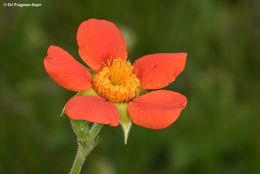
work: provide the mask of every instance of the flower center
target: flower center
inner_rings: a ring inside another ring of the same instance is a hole
[[[100,96],[112,102],[118,103],[121,102],[126,102],[130,100],[135,97],[138,91],[140,84],[140,82],[136,75],[132,73],[133,69],[133,67],[130,62],[122,60],[123,59],[117,58],[112,61],[114,62],[109,61],[107,65],[96,75],[93,81],[94,89],[98,92]]]

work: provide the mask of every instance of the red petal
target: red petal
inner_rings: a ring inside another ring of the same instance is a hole
[[[99,123],[104,124],[109,124],[112,126],[116,126],[119,124],[120,120],[120,115],[116,108],[113,104],[98,96],[75,96],[69,100],[65,106],[65,111],[66,113],[71,119],[76,120],[85,120],[91,122]]]
[[[68,53],[66,51],[59,47],[54,46],[50,46],[48,49],[48,56],[46,56],[44,60],[44,64],[46,71],[52,78],[52,79],[60,85],[69,90],[76,91],[83,91],[91,88],[92,87],[91,78],[91,74],[79,63]]]
[[[104,20],[93,19],[89,19],[89,20],[82,22],[78,29],[77,36],[77,40],[79,48],[79,53],[84,62],[95,71],[100,71],[103,66],[103,63],[107,63],[107,59],[113,59],[119,57],[125,60],[127,57],[127,50],[125,41],[123,36],[120,30],[116,26],[116,25],[111,22]]]
[[[152,129],[162,129],[167,127],[171,124],[176,121],[179,116],[181,112],[185,107],[187,103],[187,101],[186,97],[176,92],[164,90],[157,90],[159,91],[154,91],[147,94],[139,97],[130,102],[128,106],[128,110],[131,120],[137,125]]]
[[[141,82],[141,87],[145,89],[157,89],[162,88],[167,86],[174,81],[179,74],[184,70],[186,59],[187,54],[185,53],[158,53],[156,54],[152,54],[144,56],[138,59],[134,62],[134,72],[140,80]]]

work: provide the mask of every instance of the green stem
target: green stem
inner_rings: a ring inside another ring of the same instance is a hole
[[[78,148],[78,150],[76,156],[72,167],[70,171],[70,174],[79,174],[84,163],[85,159],[88,154],[93,149],[88,148],[90,149],[84,149],[79,143]]]
[[[103,124],[94,123],[91,128],[89,132],[89,134],[93,136],[95,139],[103,127]]]
[[[83,141],[82,137],[79,137],[78,140],[78,150],[73,163],[72,167],[70,171],[70,174],[79,174],[84,163],[86,158],[95,147],[96,146],[98,142],[96,141],[97,137],[103,126],[103,124],[94,123],[91,128],[89,132],[89,133],[86,134],[86,137]]]

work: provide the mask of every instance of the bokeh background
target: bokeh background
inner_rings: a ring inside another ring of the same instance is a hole
[[[76,34],[78,26],[81,22],[90,18],[98,18],[113,21],[123,32],[128,44],[129,57],[131,61],[146,54],[161,52],[189,52],[185,71],[167,89],[177,91],[187,96],[189,100],[187,108],[183,111],[179,119],[167,129],[156,131],[134,126],[131,131],[128,145],[124,145],[121,128],[106,126],[102,132],[102,140],[95,150],[89,157],[82,173],[95,174],[247,174],[260,174],[260,64],[260,1],[256,0],[131,0],[88,0],[84,1],[54,0],[33,0],[15,1],[27,3],[31,2],[42,3],[42,7],[5,7],[1,4],[12,0],[1,0],[0,13],[0,143],[0,174],[54,174],[68,173],[76,151],[76,142],[67,117],[58,117],[65,103],[74,93],[64,89],[51,80],[44,70],[43,62],[48,46],[52,44],[62,47],[80,61],[77,51]]]

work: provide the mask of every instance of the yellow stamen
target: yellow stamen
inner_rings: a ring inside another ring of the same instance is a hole
[[[99,94],[102,97],[112,102],[118,103],[122,102],[126,102],[130,100],[135,97],[138,92],[139,86],[140,86],[140,82],[136,75],[132,73],[133,69],[133,67],[130,62],[125,61],[120,58],[117,58],[113,60],[113,62],[109,61],[107,65],[96,75],[93,81],[94,86],[96,90]]]

